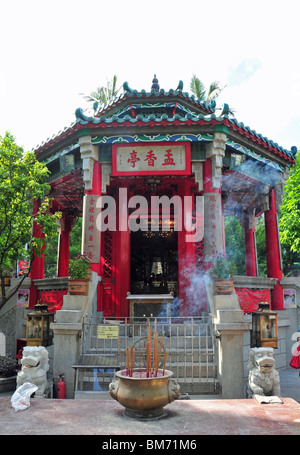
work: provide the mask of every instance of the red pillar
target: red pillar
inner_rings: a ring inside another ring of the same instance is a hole
[[[34,283],[34,279],[44,279],[44,253],[40,256],[35,256],[33,260],[32,259],[30,274],[31,282],[29,302],[29,308],[33,308],[37,303],[39,299],[39,292]],[[34,237],[38,238],[42,238],[43,234],[39,225],[35,221],[33,224],[33,233]],[[36,200],[34,203],[34,216],[38,212],[39,204]]]
[[[276,286],[271,291],[271,305],[274,310],[284,310],[283,299],[283,290],[280,281],[282,277],[280,245],[278,229],[277,214],[275,194],[275,190],[273,189],[270,195],[270,209],[265,212],[265,221],[266,243],[267,265],[267,273],[268,277],[277,278],[278,280]]]
[[[102,170],[101,165],[102,164],[97,161],[95,161],[93,167],[93,177],[92,190],[86,190],[85,194],[90,195],[101,196],[102,192],[101,188],[102,186]],[[99,276],[100,274],[100,261],[95,262],[94,263],[92,259],[91,267],[92,271],[96,272]],[[100,249],[101,247],[101,233],[99,232],[95,235],[99,235],[100,239]],[[83,214],[83,216],[88,216],[88,214]],[[100,253],[99,251],[99,255],[100,257]]]
[[[128,201],[124,192],[121,197],[118,198],[117,223],[117,229],[115,233],[115,273],[115,317],[127,317],[129,314],[129,302],[127,299],[127,294],[130,290],[130,254],[131,250],[130,233],[128,225]]]
[[[256,252],[255,243],[255,228],[249,229],[245,226],[245,258],[246,272],[246,276],[257,276]]]
[[[70,220],[68,214],[64,213],[61,227],[59,237],[59,243],[58,262],[58,266],[57,277],[68,277],[69,259],[69,253],[70,239],[71,225]]]
[[[180,314],[183,316],[187,316],[192,315],[193,310],[190,306],[189,291],[193,277],[196,272],[196,261],[195,242],[187,241],[187,237],[192,233],[186,229],[185,222],[185,218],[190,221],[192,213],[192,205],[189,199],[185,200],[183,196],[191,196],[190,182],[183,181],[178,184],[178,193],[181,199],[182,211],[182,227],[178,232],[178,294],[180,302]]]

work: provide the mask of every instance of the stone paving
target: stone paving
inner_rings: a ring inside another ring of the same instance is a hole
[[[260,404],[256,399],[224,400],[217,397],[196,397],[190,396],[188,400],[177,400],[166,407],[166,416],[158,420],[150,421],[139,421],[123,415],[123,407],[113,399],[92,400],[84,399],[77,400],[31,399],[29,408],[23,411],[16,412],[11,406],[10,395],[0,396],[0,435],[95,435],[125,437],[132,435],[148,435],[160,437],[167,435],[175,435],[181,438],[193,435],[300,435],[300,378],[297,370],[288,369],[280,373],[282,391],[281,395],[283,403],[277,404]]]

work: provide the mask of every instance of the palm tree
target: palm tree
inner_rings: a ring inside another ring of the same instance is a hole
[[[88,102],[93,103],[93,107],[96,111],[99,105],[103,105],[107,103],[113,99],[118,93],[120,89],[119,87],[117,90],[117,77],[118,76],[114,75],[112,80],[108,80],[107,83],[106,87],[99,87],[94,91],[89,94],[90,95],[81,94]]]
[[[218,81],[212,82],[210,85],[208,92],[206,90],[204,85],[200,79],[195,75],[193,75],[193,76],[190,83],[190,89],[193,94],[199,99],[204,102],[209,103],[213,100],[217,98],[223,89],[224,88],[221,88]]]

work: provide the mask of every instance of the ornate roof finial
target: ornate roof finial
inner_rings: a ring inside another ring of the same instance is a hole
[[[156,91],[157,93],[160,89],[160,87],[158,83],[158,79],[156,78],[156,74],[154,74],[154,77],[152,81],[151,91]]]

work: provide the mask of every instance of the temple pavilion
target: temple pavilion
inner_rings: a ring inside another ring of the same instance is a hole
[[[98,274],[97,307],[105,316],[126,317],[130,311],[130,296],[147,295],[173,295],[179,303],[179,311],[186,314],[191,312],[189,287],[193,276],[203,276],[210,267],[216,254],[225,252],[224,217],[236,215],[239,219],[245,236],[245,260],[248,285],[248,306],[255,300],[269,300],[273,309],[283,310],[282,269],[277,217],[283,194],[284,183],[295,160],[296,149],[287,150],[232,117],[227,104],[218,110],[215,101],[208,104],[185,92],[181,80],[176,89],[163,90],[154,77],[151,90],[136,91],[124,82],[122,94],[103,106],[94,106],[94,114],[88,117],[82,109],[77,109],[75,122],[34,149],[37,158],[47,166],[51,173],[49,180],[53,200],[51,211],[61,210],[57,275],[60,279],[68,275],[70,233],[77,217],[83,218],[82,251],[92,255],[92,270]],[[263,214],[265,219],[267,262],[267,274],[271,284],[266,288],[258,283],[257,260],[255,237],[255,219]],[[30,307],[34,306],[38,299],[49,297],[49,292],[42,295],[35,282],[44,278],[43,258],[35,258],[31,273]],[[245,305],[245,291],[241,281],[235,283],[236,291]],[[152,205],[153,196],[170,201],[169,207],[165,204]],[[194,237],[192,229],[198,221],[201,227]],[[200,307],[205,310],[205,301]]]

